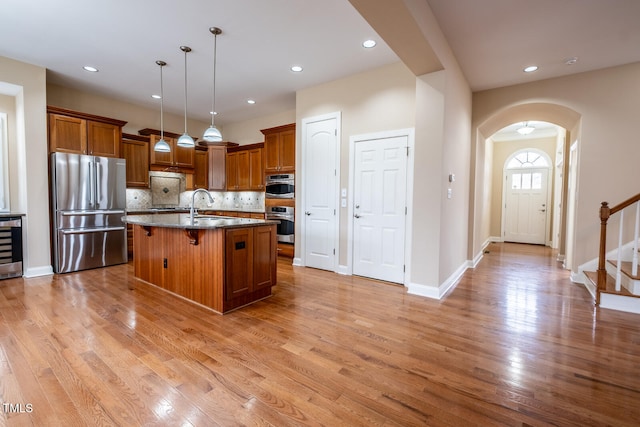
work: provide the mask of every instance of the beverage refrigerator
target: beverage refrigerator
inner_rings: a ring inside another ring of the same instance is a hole
[[[51,154],[51,183],[53,232],[54,272],[63,273],[118,264],[127,262],[127,245],[126,226],[122,220],[126,205],[126,172],[124,159],[55,152]]]

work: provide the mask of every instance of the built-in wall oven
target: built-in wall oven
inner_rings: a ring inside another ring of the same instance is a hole
[[[266,175],[265,186],[265,198],[280,198],[293,199],[295,196],[294,174],[277,174],[275,175]]]
[[[294,207],[280,206],[270,206],[266,208],[266,219],[279,220],[280,222],[277,226],[277,238],[278,242],[289,243],[294,243]]]

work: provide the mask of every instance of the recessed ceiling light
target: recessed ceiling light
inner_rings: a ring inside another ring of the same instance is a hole
[[[524,72],[529,73],[533,72],[538,70],[538,66],[532,65],[533,66],[529,66],[523,69]]]
[[[362,44],[363,47],[368,48],[372,48],[376,46],[376,41],[370,39],[365,41]]]
[[[153,98],[156,99],[161,99],[161,96],[156,94],[154,94],[150,96]]]
[[[247,102],[249,104],[255,104],[256,102],[256,101],[252,99],[248,99]]]
[[[303,70],[303,68],[302,67],[298,65],[295,65],[290,68],[290,70],[293,72],[302,72]]]
[[[91,66],[85,66],[82,68],[86,71],[91,72],[97,72],[100,71],[96,68]]]

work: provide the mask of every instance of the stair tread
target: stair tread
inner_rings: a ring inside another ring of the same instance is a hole
[[[639,272],[635,276],[631,274],[632,270],[632,262],[630,261],[622,261],[621,264],[621,272],[628,276],[629,277],[634,280],[640,280],[640,267],[638,271]],[[608,260],[608,262],[617,268],[617,261],[615,260]]]
[[[640,295],[635,295],[629,292],[626,288],[622,287],[620,291],[616,291],[615,286],[615,279],[611,275],[607,274],[606,287],[605,289],[599,290],[597,284],[597,272],[585,271],[584,273],[587,278],[595,285],[598,292],[623,296],[629,297],[640,298]]]

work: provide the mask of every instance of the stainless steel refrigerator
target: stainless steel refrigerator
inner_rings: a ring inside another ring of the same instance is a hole
[[[121,218],[125,214],[126,196],[126,172],[124,159],[62,153],[51,153],[52,212],[54,220],[53,240],[54,250],[54,272],[63,273],[118,264],[127,262],[127,244],[126,227]]]

